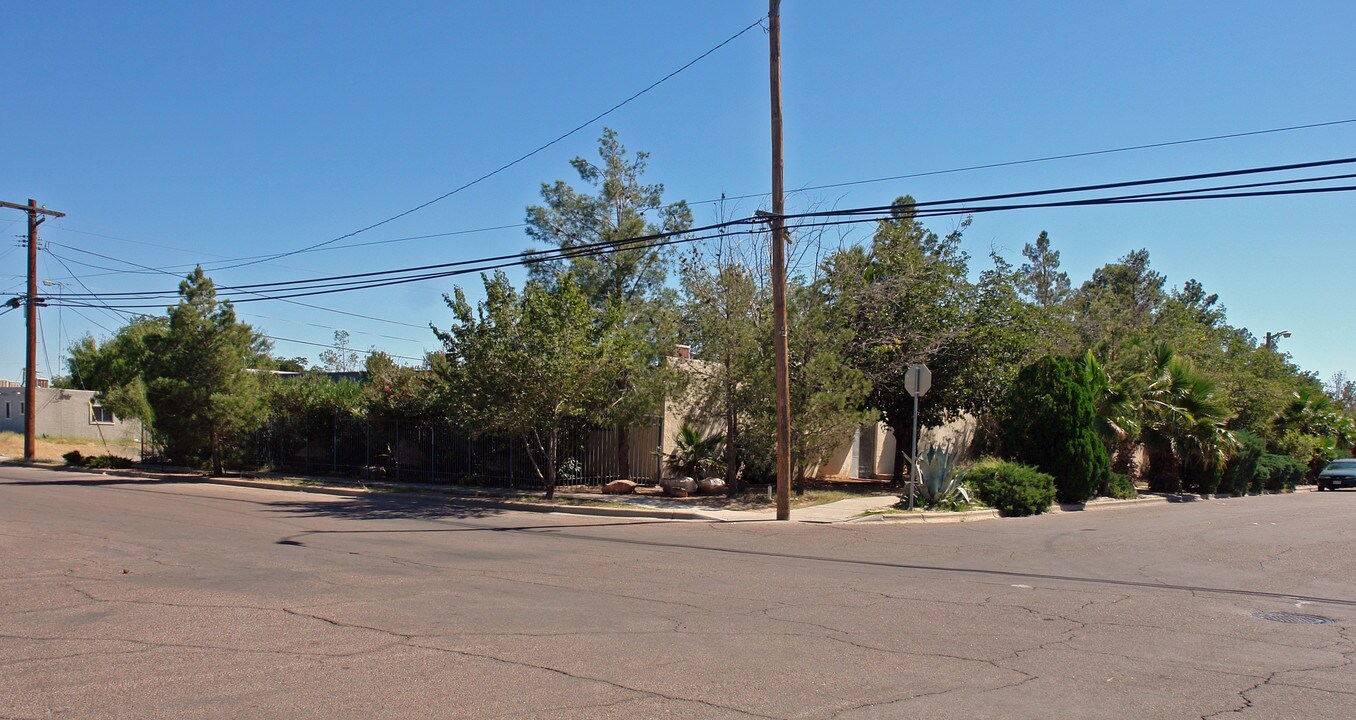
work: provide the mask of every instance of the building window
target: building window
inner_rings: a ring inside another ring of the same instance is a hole
[[[90,424],[113,424],[115,420],[113,412],[94,401],[90,401]]]
[[[11,403],[7,401],[5,404],[5,418],[11,418]]]

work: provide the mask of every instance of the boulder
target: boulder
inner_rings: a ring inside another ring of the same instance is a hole
[[[697,481],[689,477],[675,477],[673,478],[666,478],[661,481],[660,485],[666,495],[673,497],[686,497],[697,492],[698,488]]]
[[[375,465],[363,466],[360,471],[360,478],[366,480],[380,480],[385,479],[386,471],[383,466]]]
[[[604,494],[632,494],[636,491],[637,484],[631,480],[620,479],[608,483],[602,486],[601,491]]]
[[[698,491],[704,495],[719,495],[725,493],[727,487],[725,482],[722,478],[714,477],[709,477],[698,480]]]

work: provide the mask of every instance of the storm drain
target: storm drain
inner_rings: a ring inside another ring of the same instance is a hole
[[[1307,614],[1303,614],[1284,612],[1255,612],[1252,617],[1271,621],[1295,624],[1329,624],[1333,622],[1332,619],[1323,616]]]

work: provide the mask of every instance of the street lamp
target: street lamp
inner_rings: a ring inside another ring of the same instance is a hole
[[[1269,350],[1274,351],[1276,342],[1281,338],[1287,338],[1291,336],[1291,332],[1287,330],[1276,332],[1266,332],[1265,337],[1264,346]],[[1270,368],[1269,366],[1264,369],[1264,378],[1269,380],[1270,374]]]
[[[1290,337],[1292,333],[1287,330],[1276,332],[1266,332],[1265,337],[1264,346],[1268,349],[1274,350],[1276,341],[1282,338],[1286,338]]]

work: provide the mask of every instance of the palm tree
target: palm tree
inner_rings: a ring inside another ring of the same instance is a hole
[[[1160,344],[1152,351],[1145,389],[1141,399],[1142,421],[1142,437],[1148,449],[1151,488],[1180,493],[1184,481],[1218,471],[1224,464],[1238,443],[1226,426],[1232,414],[1216,394],[1216,384],[1184,357],[1177,356],[1173,348]]]
[[[674,450],[662,456],[666,469],[670,472],[699,479],[717,470],[725,441],[724,434],[714,434],[704,438],[696,427],[685,421],[674,438]]]

